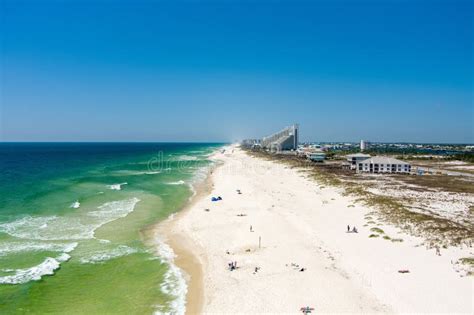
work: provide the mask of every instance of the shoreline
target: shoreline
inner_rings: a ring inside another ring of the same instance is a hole
[[[212,177],[213,173],[222,165],[218,162],[210,168],[205,179],[201,182],[192,186],[193,193],[183,207],[171,215],[166,219],[153,224],[143,230],[147,244],[156,250],[161,241],[169,246],[173,252],[175,257],[172,263],[180,269],[184,274],[187,288],[186,297],[185,314],[201,314],[203,309],[205,297],[203,287],[203,279],[205,263],[201,254],[203,250],[199,250],[200,246],[188,235],[177,228],[177,224],[195,205],[198,202],[210,194],[213,186]]]

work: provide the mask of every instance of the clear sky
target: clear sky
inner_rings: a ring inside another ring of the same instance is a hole
[[[159,1],[147,0],[45,1],[0,0],[1,74],[0,89],[0,141],[230,141],[247,137],[259,137],[295,122],[300,122],[302,141],[357,141],[364,138],[373,141],[439,142],[474,143],[474,137],[474,21],[474,1],[451,0],[307,1]]]

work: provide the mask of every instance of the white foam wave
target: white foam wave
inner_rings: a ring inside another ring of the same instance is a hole
[[[100,206],[97,211],[91,211],[85,216],[60,216],[36,217],[26,216],[17,220],[0,224],[0,231],[18,238],[36,240],[72,240],[89,239],[94,238],[94,231],[103,225],[126,216],[133,211],[135,206],[140,201],[137,197],[126,200],[109,202]]]
[[[188,186],[191,191],[192,194],[191,195],[189,198],[189,201],[192,200],[192,197],[193,199],[195,195],[196,197],[197,192],[193,184],[191,183],[189,183]]]
[[[76,202],[72,203],[70,207],[76,209],[78,209],[80,206],[80,202],[78,201],[74,201]]]
[[[176,255],[172,249],[169,245],[165,243],[160,240],[157,241],[158,245],[157,250],[158,255],[163,263],[168,263],[173,262],[176,256]]]
[[[196,170],[193,176],[188,184],[192,194],[189,198],[191,200],[197,193],[195,186],[200,184],[204,182],[208,176],[213,166],[212,162],[210,165],[202,167]]]
[[[99,211],[91,211],[86,215],[91,216],[97,217],[103,219],[101,225],[126,216],[133,211],[135,206],[140,200],[137,198],[132,198],[128,200],[108,202],[98,207]]]
[[[147,175],[152,175],[161,173],[161,171],[150,171],[148,172],[143,173]]]
[[[126,170],[122,170],[120,171],[116,171],[113,173],[119,175],[132,176],[149,175],[153,175],[161,173],[161,171],[160,170],[152,171],[154,170],[144,171],[136,171]],[[110,186],[114,186],[114,185],[110,185],[109,187],[110,189]],[[115,184],[115,185],[119,185],[120,184]]]
[[[64,253],[56,258],[47,257],[41,264],[34,266],[30,268],[22,269],[18,269],[14,270],[15,274],[0,277],[0,284],[19,284],[26,283],[33,280],[40,280],[43,276],[48,275],[53,275],[55,270],[59,268],[61,263],[66,261],[70,259],[70,255]],[[2,270],[8,272],[13,272],[10,270]]]
[[[125,245],[121,245],[111,250],[101,251],[97,252],[88,257],[84,257],[80,259],[80,262],[84,264],[91,264],[102,263],[109,260],[120,257],[125,256],[139,252],[139,250]]]
[[[77,242],[69,243],[55,243],[33,242],[2,242],[0,245],[0,256],[4,256],[8,254],[15,253],[27,252],[36,251],[44,251],[61,252],[68,253],[75,249],[78,244]]]
[[[184,315],[186,310],[186,302],[187,286],[184,272],[174,264],[174,259],[176,256],[173,250],[165,243],[157,239],[158,249],[158,254],[162,263],[168,264],[168,269],[164,275],[164,279],[160,286],[162,292],[172,297],[174,299],[165,305],[158,306],[155,315],[168,314],[177,314]]]
[[[168,185],[182,185],[186,184],[186,182],[182,180],[180,180],[175,182],[171,182],[165,183]]]
[[[123,183],[108,185],[107,187],[112,190],[121,190],[123,185],[127,185],[129,183],[125,182]]]
[[[186,155],[182,155],[178,157],[177,156],[176,160],[181,161],[193,161],[199,159],[195,156]]]
[[[73,218],[53,216],[45,217],[36,217],[26,216],[13,222],[10,222],[0,224],[0,231],[4,232],[12,236],[23,239],[42,240],[68,240],[87,239],[93,237],[93,230],[96,228],[95,225],[88,225],[81,222],[80,218]]]
[[[214,165],[212,162],[210,165],[206,166],[204,166],[196,170],[192,178],[191,182],[194,184],[198,184],[204,182],[209,175],[210,172]]]

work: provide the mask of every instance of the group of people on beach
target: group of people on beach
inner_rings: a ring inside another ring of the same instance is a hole
[[[237,262],[235,261],[233,262],[229,262],[228,265],[230,271],[232,271],[236,269],[237,269]]]
[[[221,201],[222,199],[222,197],[220,196],[216,197],[212,197],[211,200],[211,201],[216,202],[217,201]]]
[[[299,272],[303,272],[308,268],[302,267],[300,267],[300,265],[295,263],[291,263],[291,267],[295,269],[296,270],[301,271]],[[285,265],[288,266],[288,264]]]
[[[354,225],[351,231],[350,225],[347,225],[347,233],[358,233],[358,231],[356,227]]]

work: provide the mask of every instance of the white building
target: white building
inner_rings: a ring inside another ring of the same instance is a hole
[[[371,156],[367,154],[359,153],[355,153],[357,154],[351,154],[346,156],[347,162],[350,166],[350,170],[351,168],[352,170],[356,169],[357,163],[357,162],[370,158]],[[347,168],[347,163],[346,166]]]
[[[368,141],[362,140],[360,142],[360,150],[363,151],[368,149],[370,145],[370,143]]]
[[[297,150],[298,146],[299,136],[299,124],[294,124],[294,125],[287,127],[280,131],[269,136],[262,138],[261,143],[262,147],[269,150],[273,152],[277,152],[287,150]]]
[[[359,173],[410,173],[411,169],[411,165],[409,163],[399,160],[393,158],[380,156],[376,156],[362,160],[356,162],[356,172]]]
[[[312,153],[308,153],[307,158],[312,161],[315,162],[323,162],[325,160],[326,156],[327,155],[323,152],[310,152]]]
[[[250,148],[254,148],[260,146],[260,139],[244,139],[243,141],[242,139],[241,145],[244,147]]]

